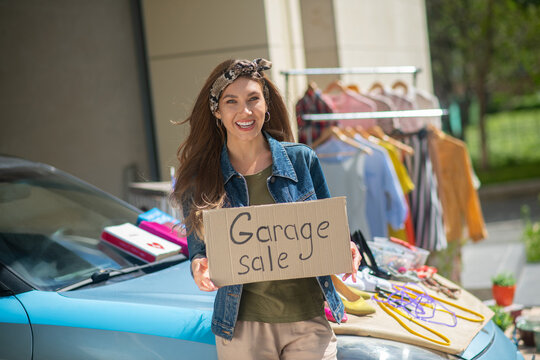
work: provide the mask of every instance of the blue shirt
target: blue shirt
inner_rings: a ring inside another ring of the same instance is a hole
[[[317,156],[308,146],[294,143],[280,142],[274,139],[266,133],[264,133],[269,145],[272,156],[272,174],[267,180],[268,188],[276,203],[294,202],[328,198],[330,194]],[[221,287],[217,292],[215,300],[211,327],[214,334],[229,340],[233,337],[242,291],[242,284]],[[241,207],[249,205],[247,184],[244,177],[234,169],[230,161],[226,145],[224,145],[221,155],[221,169],[227,197],[226,201],[227,207]],[[319,276],[317,280],[335,319],[340,322],[344,314],[344,307],[333,285],[330,276]],[[190,259],[206,255],[206,248],[204,242],[193,232],[187,237]],[[183,208],[186,216],[189,209]]]
[[[337,139],[331,138],[317,148],[317,152],[322,159],[323,168],[329,180],[330,189],[333,195],[347,196],[347,210],[351,231],[361,230],[365,237],[369,239],[388,236],[388,224],[397,229],[402,228],[408,212],[407,204],[393,165],[386,149],[371,142],[358,135],[354,139],[360,143],[372,149],[372,154],[367,155],[360,150]]]
[[[366,215],[366,196],[367,190],[364,182],[365,162],[365,158],[369,156],[362,150],[354,147],[336,138],[332,137],[316,148],[316,152],[319,158],[332,196],[346,196],[347,200],[346,203],[349,227],[352,234],[359,229],[365,237],[371,239],[370,230]]]
[[[394,168],[387,152],[383,147],[376,145],[359,135],[355,135],[355,140],[369,147],[373,150],[372,154],[366,157],[365,164],[364,181],[366,185],[367,192],[366,201],[366,212],[372,238],[373,237],[388,237],[388,223],[394,228],[399,229],[403,227],[408,211],[404,194],[402,190]]]

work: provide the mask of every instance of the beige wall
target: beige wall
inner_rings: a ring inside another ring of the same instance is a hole
[[[272,60],[275,65],[269,75],[279,83],[284,83],[279,74],[280,69],[304,65],[299,24],[299,19],[292,19],[299,11],[296,1],[280,0],[254,1],[250,0],[158,1],[145,0],[143,4],[143,9],[155,115],[155,120],[162,179],[167,180],[169,176],[169,166],[176,166],[176,150],[188,131],[187,125],[178,126],[172,125],[171,121],[183,120],[191,110],[194,99],[212,69],[220,62],[229,58],[245,58],[250,59],[262,57]]]
[[[336,34],[338,46],[338,55],[341,67],[386,66],[415,66],[421,68],[417,81],[417,87],[432,92],[432,81],[429,48],[424,0],[380,0],[376,1],[366,0],[333,0],[336,20]],[[349,75],[342,78],[347,83],[357,83],[361,89],[366,89],[376,80],[386,85],[392,85],[395,80],[399,79],[411,85],[413,77],[409,75]]]
[[[126,182],[137,176],[138,180],[151,179],[151,151],[146,127],[144,86],[141,82],[141,66],[138,59],[133,3],[127,0],[80,2],[57,0],[46,2],[30,0],[0,2],[0,35],[2,80],[0,84],[0,106],[2,110],[0,138],[0,151],[52,164],[120,196],[125,195]],[[158,154],[161,179],[168,180],[168,166],[176,166],[176,151],[187,130],[185,126],[172,126],[171,121],[183,120],[189,112],[198,90],[213,67],[223,59],[264,57],[273,61],[272,78],[284,92],[285,78],[280,71],[289,69],[311,67],[399,65],[414,65],[423,68],[417,80],[419,87],[432,90],[424,0],[199,0],[144,0],[142,4]],[[290,76],[287,96],[290,111],[305,89],[306,78]],[[397,76],[362,76],[343,78],[364,88],[376,80],[392,82]]]
[[[381,0],[377,1],[367,0],[300,0],[301,7],[306,67],[339,67],[415,66],[421,69],[417,79],[417,86],[428,91],[432,91],[432,80],[424,0]],[[310,76],[309,81],[315,81],[323,90],[329,82],[340,78],[347,84],[356,84],[363,90],[368,89],[375,80],[386,85],[392,85],[397,79],[412,85],[413,75],[326,75]]]
[[[288,100],[292,124],[295,129],[294,104],[306,89],[306,76],[290,76],[286,93],[285,78],[280,72],[284,70],[311,67],[346,67],[414,65],[423,69],[418,78],[418,86],[430,91],[432,88],[424,0],[258,0],[233,0],[229,1],[211,0],[192,1],[182,0],[144,0],[143,9],[151,77],[152,95],[155,112],[155,121],[162,180],[168,180],[170,166],[176,166],[176,150],[188,131],[187,125],[173,126],[171,122],[185,119],[200,88],[213,67],[224,59],[266,57],[274,63],[270,74]],[[399,79],[412,84],[412,76],[384,75],[341,76],[344,81],[357,84],[364,89],[377,80],[389,85]],[[323,87],[338,76],[315,76],[308,79],[316,81]]]
[[[197,1],[162,1],[144,0],[143,7],[152,95],[155,112],[155,121],[162,180],[169,179],[169,167],[176,165],[176,152],[188,129],[187,125],[172,125],[171,121],[183,121],[190,111],[195,97],[212,69],[220,62],[229,58],[239,57],[244,58],[268,57],[268,50],[263,3],[259,1],[234,0],[228,1],[207,0]],[[249,16],[244,16],[244,9],[249,9]]]
[[[48,163],[69,172],[118,196],[124,196],[127,180],[150,178],[148,152],[145,132],[140,76],[132,4],[127,0],[95,0],[86,2],[62,0],[44,1],[0,1],[0,107],[1,111],[0,152]]]

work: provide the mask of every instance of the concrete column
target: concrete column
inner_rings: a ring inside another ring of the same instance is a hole
[[[300,0],[301,8],[303,36],[305,50],[306,68],[333,68],[340,67],[336,30],[335,18],[333,0]],[[329,83],[340,78],[340,75],[318,75],[308,77],[308,81],[312,82],[316,82],[318,86],[324,89]]]

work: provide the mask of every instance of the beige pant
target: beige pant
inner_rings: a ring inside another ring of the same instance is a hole
[[[323,315],[310,320],[288,323],[267,323],[247,321],[236,321],[233,339],[229,341],[216,336],[217,353],[220,360],[233,359],[231,360],[290,359],[299,360],[306,359],[313,360],[318,359],[336,359],[337,351],[337,339],[327,320]]]

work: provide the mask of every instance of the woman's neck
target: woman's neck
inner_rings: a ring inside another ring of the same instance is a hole
[[[233,142],[235,143],[228,142],[227,145],[230,161],[235,170],[244,175],[251,175],[260,172],[272,164],[272,158],[270,149],[268,143],[262,135],[255,140],[248,142]]]

